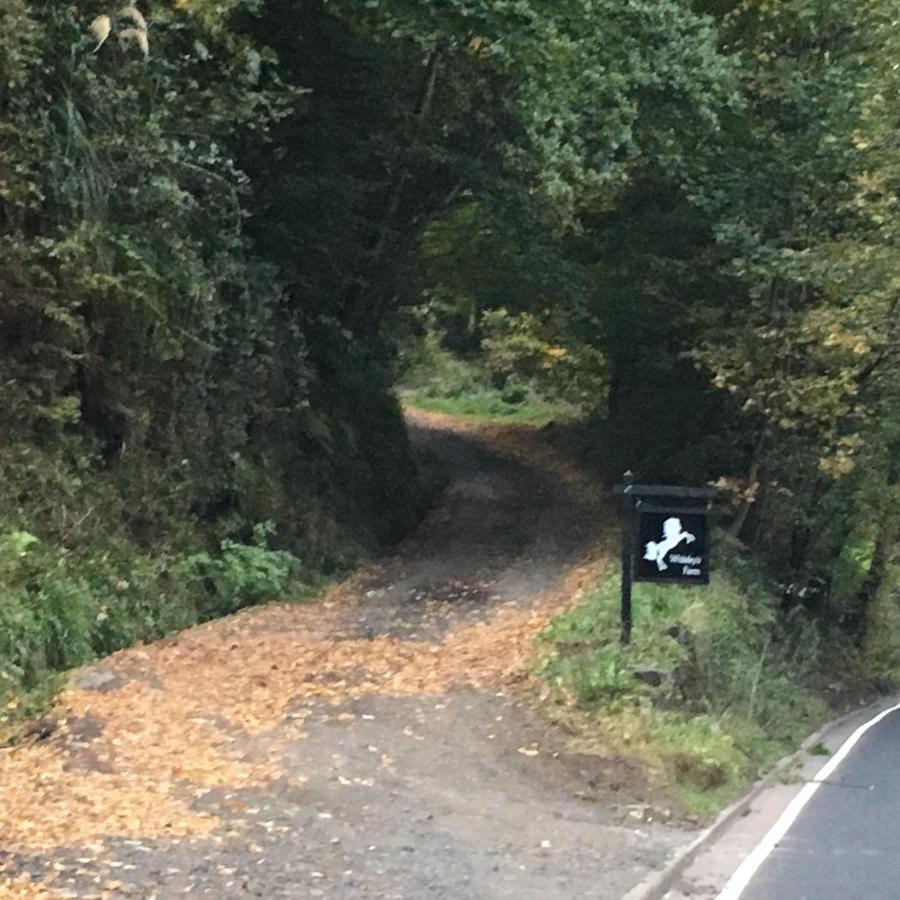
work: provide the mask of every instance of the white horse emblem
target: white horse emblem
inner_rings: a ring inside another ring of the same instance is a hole
[[[673,517],[666,520],[663,524],[663,539],[659,542],[650,542],[646,544],[645,549],[644,559],[657,562],[658,571],[664,571],[669,568],[665,561],[665,557],[680,544],[684,542],[689,544],[695,542],[695,535],[683,530],[681,519]]]

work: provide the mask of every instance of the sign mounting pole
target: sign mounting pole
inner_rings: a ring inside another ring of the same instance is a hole
[[[633,569],[634,512],[634,499],[626,494],[623,500],[624,512],[622,528],[622,562],[621,585],[621,626],[620,641],[623,646],[629,645],[631,641],[632,623],[632,591]],[[629,471],[624,474],[624,482],[626,490],[633,482],[633,474]]]

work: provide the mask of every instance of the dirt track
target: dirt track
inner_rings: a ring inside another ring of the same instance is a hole
[[[553,463],[532,439],[514,459],[508,432],[463,427],[438,417],[418,416],[412,422],[416,444],[443,460],[450,479],[445,502],[395,554],[314,605],[273,605],[204,626],[157,645],[122,652],[79,675],[60,701],[61,727],[47,741],[0,753],[0,879],[0,896],[78,896],[327,898],[619,898],[686,838],[683,830],[634,819],[634,806],[647,800],[640,775],[622,760],[571,755],[562,736],[528,709],[528,679],[534,636],[590,571],[584,564],[599,537],[604,517],[589,486]]]

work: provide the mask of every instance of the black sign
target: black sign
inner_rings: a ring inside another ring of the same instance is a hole
[[[626,472],[624,483],[614,486],[613,492],[622,498],[623,525],[622,542],[621,643],[630,644],[632,628],[632,581],[709,584],[709,563],[708,512],[718,493],[715,488],[636,484],[631,472]]]
[[[709,570],[708,516],[705,508],[688,508],[649,506],[638,503],[637,508],[637,541],[634,550],[633,577],[635,581],[673,582],[709,584]]]

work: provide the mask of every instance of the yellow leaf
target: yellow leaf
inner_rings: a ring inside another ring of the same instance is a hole
[[[138,10],[136,6],[131,5],[119,10],[118,15],[121,18],[127,18],[134,22],[137,27],[145,31],[147,30],[147,23],[145,18],[142,13]]]
[[[88,27],[90,32],[98,42],[94,52],[97,52],[109,36],[111,29],[111,18],[107,15],[103,14],[98,16],[92,21]]]
[[[850,457],[839,452],[837,455],[823,458],[819,460],[819,469],[834,480],[837,480],[853,472],[856,467],[855,461]]]

